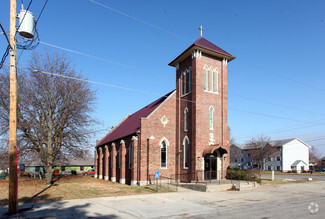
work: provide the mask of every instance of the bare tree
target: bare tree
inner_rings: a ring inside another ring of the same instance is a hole
[[[34,52],[25,69],[18,72],[18,89],[17,126],[17,143],[20,156],[27,156],[33,154],[37,154],[45,167],[47,183],[52,183],[52,167],[57,156],[64,156],[77,154],[81,150],[87,148],[88,144],[90,129],[95,122],[90,115],[94,108],[95,93],[85,81],[73,79],[74,78],[83,78],[71,66],[70,60],[63,54],[58,53],[50,54],[48,52],[42,53]],[[7,71],[0,73],[0,133],[4,139],[8,134],[9,110],[9,75]],[[54,75],[49,73],[54,73],[61,76]]]
[[[252,161],[253,165],[259,169],[261,169],[263,166],[265,160],[277,150],[269,144],[270,140],[270,138],[266,136],[262,135],[256,138],[252,138],[246,143],[247,147],[247,149],[249,152],[249,159]]]
[[[3,171],[7,172],[9,165],[9,146],[8,141],[7,141],[4,139],[0,139],[0,170],[5,170]]]
[[[309,160],[311,164],[316,165],[320,162],[321,159],[319,151],[314,146],[310,146],[312,147],[309,150]]]

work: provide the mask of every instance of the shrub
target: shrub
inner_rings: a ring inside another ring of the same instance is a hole
[[[261,182],[260,178],[255,175],[252,171],[244,170],[239,169],[238,167],[233,167],[235,168],[228,167],[227,169],[227,173],[226,177],[227,179],[238,180],[255,181],[259,183]]]

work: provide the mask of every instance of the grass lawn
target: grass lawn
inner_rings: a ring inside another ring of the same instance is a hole
[[[274,181],[271,180],[271,178],[262,178],[261,181],[261,185],[269,185],[284,184],[295,183],[299,183],[312,182],[305,179],[297,179],[290,181],[292,180],[288,181],[284,181],[283,179],[274,179]]]
[[[131,186],[93,178],[93,176],[63,176],[63,177],[54,177],[55,182],[51,185],[46,185],[46,180],[33,179],[26,177],[19,177],[18,182],[18,187],[19,203],[25,203],[46,201],[63,200],[85,198],[119,196],[143,194],[152,193],[156,193],[156,188],[154,185],[146,186]],[[8,204],[8,198],[9,182],[8,177],[4,180],[0,180],[0,205],[4,205]],[[159,187],[158,192],[171,192],[172,190],[165,189]]]
[[[274,174],[277,175],[303,175],[314,176],[312,175],[321,176],[325,176],[325,172],[313,172],[313,174],[309,173],[290,173],[278,171],[274,171]],[[272,174],[272,171],[261,171],[261,174]]]

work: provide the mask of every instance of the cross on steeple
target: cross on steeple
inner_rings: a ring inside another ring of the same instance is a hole
[[[199,29],[200,31],[200,37],[202,37],[202,33],[203,31],[202,24]]]

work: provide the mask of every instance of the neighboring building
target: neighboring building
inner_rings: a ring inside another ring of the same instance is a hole
[[[253,169],[272,170],[276,170],[285,172],[290,171],[294,171],[301,172],[305,170],[309,170],[309,150],[310,146],[305,143],[297,138],[292,139],[287,139],[283,140],[271,141],[259,147],[254,147],[250,145],[238,144],[232,145],[230,149],[231,165],[233,167],[239,167],[245,169]],[[260,158],[261,162],[258,162]]]
[[[325,166],[325,157],[323,157],[319,160],[321,161],[321,166]]]
[[[94,168],[94,161],[93,163],[94,158],[93,157],[90,157],[86,158],[76,158],[62,159],[58,159],[54,162],[53,166],[53,170],[55,169],[59,169],[61,173],[65,173],[67,174],[72,172],[70,171],[73,171],[80,172],[89,170]],[[44,167],[43,163],[39,160],[35,160],[31,161],[27,161],[23,162],[19,162],[25,164],[25,171],[31,173],[35,173],[44,172]]]
[[[224,179],[229,161],[229,128],[227,124],[227,63],[235,58],[225,51],[201,37],[168,65],[176,67],[176,89],[133,114],[126,117],[103,138],[97,142],[95,157],[95,177],[132,185],[143,185],[151,182],[154,178],[155,171],[159,171],[160,177],[166,177],[176,179],[185,182],[210,178],[219,179]]]

